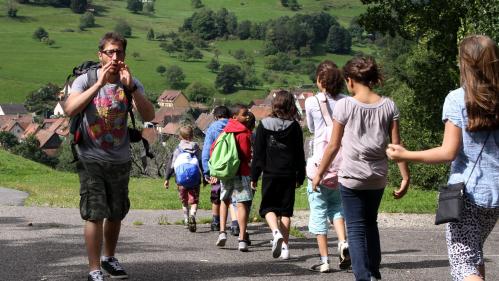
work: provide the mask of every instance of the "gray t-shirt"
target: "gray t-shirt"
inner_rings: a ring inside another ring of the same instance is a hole
[[[130,161],[130,145],[127,127],[127,109],[129,102],[126,98],[121,81],[114,84],[108,83],[100,89],[93,99],[84,110],[84,116],[82,124],[82,141],[77,147],[79,157],[84,160],[94,160],[115,163],[124,163]],[[82,93],[91,86],[88,83],[87,73],[76,78],[73,83],[71,92],[77,92]],[[139,92],[143,94],[144,90],[143,86],[137,79],[133,78]]]
[[[391,125],[393,120],[398,120],[399,116],[399,112],[396,106],[392,100],[383,96],[380,101],[374,104],[365,104],[360,102],[352,97],[348,97],[340,100],[335,104],[333,115],[333,119],[345,126],[342,141],[342,155],[343,159],[340,167],[339,176],[339,182],[344,186],[353,189],[371,190],[385,188],[388,168],[387,157],[385,152],[389,139]]]

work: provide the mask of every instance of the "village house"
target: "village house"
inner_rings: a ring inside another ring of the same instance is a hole
[[[160,107],[179,108],[186,108],[190,107],[189,102],[189,101],[185,95],[180,91],[174,90],[166,90],[158,97],[157,102]]]
[[[15,115],[19,114],[21,115],[28,114],[28,112],[24,106],[23,104],[0,104],[0,116],[9,115]]]

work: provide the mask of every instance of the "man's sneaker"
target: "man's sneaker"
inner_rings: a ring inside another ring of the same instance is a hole
[[[213,221],[211,224],[211,231],[220,231],[220,223],[216,222]]]
[[[249,247],[250,245],[251,247],[251,242],[249,233],[247,232],[245,232],[244,239],[247,243]]]
[[[274,235],[274,239],[272,241],[272,254],[273,258],[277,258],[280,257],[281,253],[283,240],[284,240],[282,234],[279,232],[278,232]]]
[[[216,243],[216,246],[223,247],[224,247],[227,239],[227,236],[225,232],[220,232],[219,236]]]
[[[104,277],[102,271],[98,270],[94,271],[93,271],[88,274],[88,281],[104,281]]]
[[[287,247],[282,247],[281,249],[281,253],[280,258],[284,260],[288,260],[290,259],[289,248]]]
[[[328,262],[321,262],[318,264],[316,264],[311,267],[310,268],[311,271],[314,271],[323,273],[327,273],[331,271],[331,270],[330,266]]]
[[[129,277],[121,265],[115,257],[109,257],[108,261],[101,260],[101,267],[103,271],[110,275],[111,278],[116,279],[125,279]]]
[[[196,220],[194,216],[192,214],[190,217],[189,215],[188,222],[188,228],[190,232],[196,232]]]
[[[345,270],[349,268],[351,265],[351,259],[350,259],[348,243],[345,241],[343,241],[338,243],[339,261],[339,267],[341,270]]]
[[[248,250],[248,245],[247,241],[243,240],[239,240],[238,246],[238,250],[242,252],[247,252]]]
[[[232,225],[231,228],[231,235],[235,236],[239,236],[240,231],[239,226],[240,225]]]

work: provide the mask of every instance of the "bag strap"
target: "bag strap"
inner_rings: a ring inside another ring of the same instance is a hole
[[[465,186],[466,186],[472,175],[477,163],[481,156],[484,149],[485,145],[487,142],[491,133],[490,130],[484,142],[475,162],[468,178],[465,184]]]
[[[315,96],[318,102],[322,117],[327,126],[329,126],[329,127],[333,125],[333,122],[331,116],[327,107],[327,99],[324,94],[324,99],[325,100],[321,101],[318,96],[322,93],[319,93],[319,94]]]

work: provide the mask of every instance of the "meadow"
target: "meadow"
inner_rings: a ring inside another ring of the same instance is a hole
[[[127,1],[95,0],[91,1],[98,12],[96,19],[97,26],[83,31],[78,28],[80,15],[72,13],[68,8],[55,8],[48,6],[26,5],[18,4],[18,18],[9,18],[5,12],[7,0],[0,0],[0,6],[3,10],[0,16],[0,90],[0,103],[22,103],[29,93],[50,82],[62,86],[73,67],[84,61],[97,59],[97,43],[102,34],[113,29],[119,19],[125,19],[132,28],[132,36],[129,40],[127,62],[130,66],[133,74],[141,80],[149,92],[160,93],[169,87],[165,79],[156,72],[157,65],[169,66],[177,65],[182,68],[186,76],[186,84],[196,81],[212,84],[216,76],[205,67],[214,55],[212,51],[216,48],[221,52],[219,58],[221,64],[238,62],[228,53],[238,49],[243,49],[255,56],[255,66],[258,77],[265,71],[263,67],[263,57],[260,53],[263,41],[253,40],[219,40],[211,42],[208,50],[202,50],[204,58],[197,61],[183,61],[161,50],[158,41],[147,41],[146,36],[148,29],[153,28],[156,34],[177,31],[184,19],[192,15],[194,10],[187,0],[156,1],[154,15],[134,14],[125,9]],[[347,27],[352,18],[361,14],[366,9],[359,0],[352,1],[344,0],[300,0],[301,10],[294,12],[281,6],[279,1],[257,0],[241,0],[237,1],[223,0],[203,0],[204,6],[215,11],[223,7],[236,14],[238,21],[247,20],[255,22],[264,21],[286,15],[291,16],[297,13],[309,13],[322,11],[324,6],[329,6],[327,12],[336,17],[342,26]],[[283,85],[278,81],[272,84],[265,84],[253,90],[241,90],[229,95],[218,93],[214,97],[248,102],[253,99],[264,97],[270,89],[278,87],[289,87],[312,83],[307,76],[295,73],[279,73],[288,83]],[[334,60],[340,65],[344,64],[352,55],[319,54],[308,58],[311,62],[318,62],[326,58]],[[33,39],[32,34],[39,27],[43,27],[56,44],[49,46]],[[353,51],[370,51],[370,47],[353,45]],[[135,52],[140,55],[135,58],[130,55]]]

